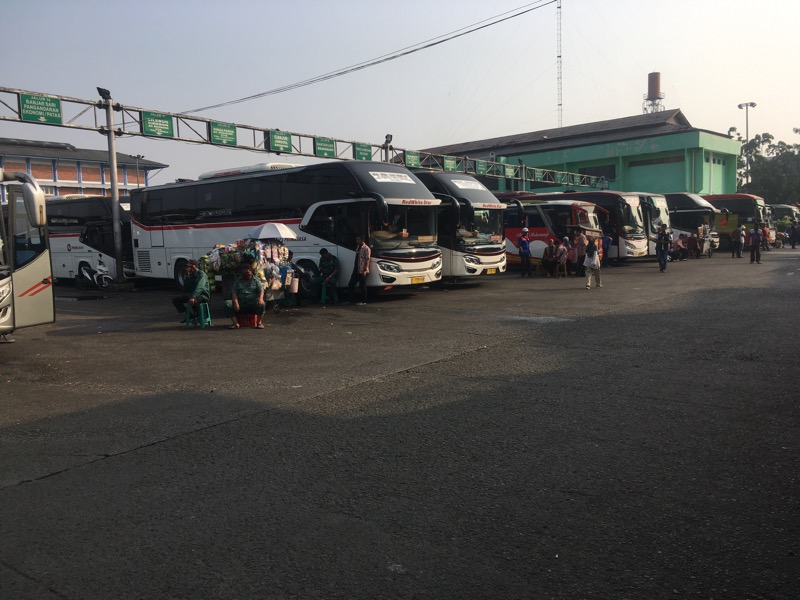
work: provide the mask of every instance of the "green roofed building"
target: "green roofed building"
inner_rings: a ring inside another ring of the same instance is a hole
[[[603,177],[599,186],[622,191],[645,191],[653,193],[690,192],[701,194],[736,193],[737,160],[742,144],[728,135],[692,127],[679,108],[603,121],[430,148],[426,152],[451,156],[467,156],[471,158],[516,164],[521,161],[528,167],[557,170]],[[485,185],[494,191],[512,191],[522,184],[511,180],[480,178]],[[552,190],[552,184],[529,183],[524,189],[547,187]]]

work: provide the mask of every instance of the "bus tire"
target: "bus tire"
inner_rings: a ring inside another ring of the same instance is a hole
[[[183,291],[185,288],[185,269],[187,262],[185,259],[179,259],[175,261],[174,270],[174,280],[179,290]]]
[[[301,261],[297,264],[302,268],[304,272],[299,282],[299,294],[302,301],[311,302],[316,302],[319,298],[316,292],[314,281],[319,275],[318,267],[311,261]]]

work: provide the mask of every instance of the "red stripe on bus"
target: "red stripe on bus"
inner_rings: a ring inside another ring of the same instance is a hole
[[[33,286],[21,293],[18,297],[23,297],[27,295],[34,296],[43,291],[52,285],[52,279],[48,278],[47,280],[37,283]]]
[[[257,221],[248,221],[222,222],[203,224],[170,225],[156,226],[146,226],[137,221],[131,219],[137,226],[144,230],[150,231],[155,230],[171,230],[212,229],[221,228],[244,227],[251,227],[261,225],[267,222],[273,222],[287,224],[300,224],[302,219],[299,218],[295,219],[286,219],[265,221],[261,220]]]

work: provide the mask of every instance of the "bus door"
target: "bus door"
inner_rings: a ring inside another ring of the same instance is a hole
[[[7,279],[11,280],[11,293],[0,301],[0,334],[9,333],[18,328],[48,323],[55,321],[54,300],[50,259],[45,228],[47,220],[38,218],[36,209],[37,203],[24,199],[23,195],[34,192],[9,193],[8,222],[4,223],[0,215],[0,226],[3,230],[0,240],[0,292],[7,284]],[[35,187],[41,194],[41,216],[44,217],[44,196],[37,183]],[[30,205],[30,211],[26,210],[26,204]]]

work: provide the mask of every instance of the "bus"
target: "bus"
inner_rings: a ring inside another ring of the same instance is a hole
[[[298,239],[282,241],[293,254],[293,262],[303,270],[303,293],[311,293],[308,282],[318,274],[319,251],[324,247],[339,260],[341,274],[349,273],[355,261],[356,235],[365,235],[372,251],[367,286],[386,290],[396,286],[423,285],[442,278],[442,252],[437,246],[437,212],[441,203],[412,173],[402,166],[370,161],[341,161],[278,169],[234,170],[207,174],[200,180],[131,190],[131,217],[135,272],[138,277],[172,278],[181,286],[186,261],[201,257],[216,245],[233,243],[246,237],[249,230],[268,221],[282,222],[294,231]]]
[[[50,259],[46,230],[46,213],[44,193],[35,179],[25,173],[8,173],[0,169],[0,181],[17,181],[22,183],[21,189],[17,186],[8,186],[7,191],[8,202],[0,211],[0,337],[7,341],[6,336],[19,328],[55,322],[55,310]]]
[[[743,225],[745,226],[746,238],[745,245],[749,247],[749,231],[758,223],[767,223],[767,209],[763,198],[755,195],[738,194],[704,195],[703,198],[716,208],[723,212],[717,218],[717,230],[719,234],[721,250],[731,250],[731,231]]]
[[[632,192],[610,191],[588,191],[584,192],[568,191],[560,193],[537,194],[537,198],[549,200],[574,200],[593,203],[603,210],[601,223],[604,234],[610,234],[612,241],[608,255],[608,259],[624,260],[630,258],[646,257],[648,244],[645,229],[642,202],[638,193]]]
[[[415,174],[434,195],[442,201],[439,214],[437,243],[442,251],[443,267],[443,277],[456,278],[498,274],[506,271],[506,254],[503,239],[503,217],[505,206],[481,183],[470,175],[444,172],[419,172]]]
[[[663,195],[657,194],[640,193],[639,197],[641,201],[644,220],[645,232],[647,239],[647,248],[646,255],[656,257],[656,243],[657,235],[662,225],[666,225],[668,230],[672,229],[667,200]]]
[[[784,204],[773,204],[771,206],[773,210],[773,216],[776,228],[780,231],[788,235],[792,223],[796,223],[800,222],[800,210],[796,206]]]
[[[592,203],[568,199],[560,200],[546,200],[540,195],[529,192],[503,192],[496,195],[500,200],[509,202],[506,212],[505,225],[505,238],[507,257],[510,264],[520,266],[520,261],[517,244],[518,237],[523,227],[528,227],[532,260],[534,264],[539,262],[550,240],[568,238],[572,240],[575,231],[579,230],[586,234],[600,238],[602,234],[600,216],[604,211]]]
[[[74,196],[56,196],[47,199],[48,236],[52,260],[53,276],[59,282],[75,279],[84,264],[96,271],[100,262],[106,267],[112,279],[116,279],[116,254],[114,246],[112,197],[76,195]],[[128,197],[120,197],[120,215],[123,250],[123,274],[125,278],[134,278],[133,253]]]
[[[722,212],[697,194],[689,193],[667,193],[665,196],[669,210],[672,231],[675,237],[681,234],[689,236],[693,233],[703,240],[703,252],[711,256],[714,250],[718,248],[720,243],[720,236],[716,229],[717,216]]]

